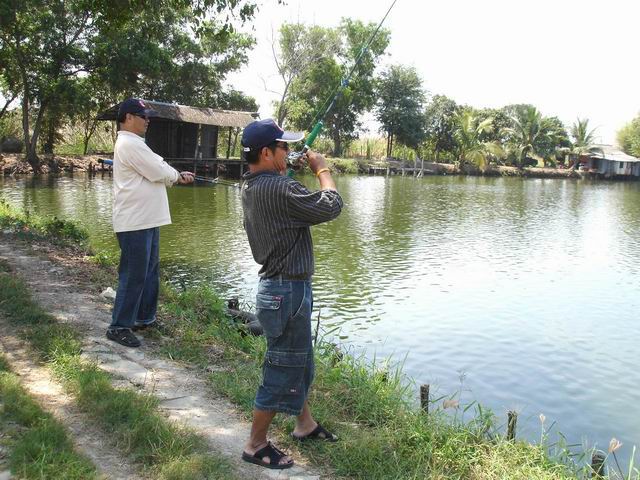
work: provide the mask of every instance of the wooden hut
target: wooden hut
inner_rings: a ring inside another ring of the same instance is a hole
[[[232,145],[237,139],[239,131],[256,118],[258,113],[239,111],[233,111],[199,107],[194,107],[153,101],[143,100],[148,107],[158,112],[158,116],[151,118],[145,140],[152,150],[163,157],[166,161],[176,168],[193,170],[197,174],[212,174],[217,176],[221,167],[233,176],[243,174],[243,165],[240,157],[232,157]],[[98,119],[115,121],[120,103],[99,114]],[[229,133],[226,145],[221,145],[222,156],[219,151],[219,134],[221,128],[229,128]]]
[[[606,178],[636,178],[640,177],[640,159],[629,155],[623,152],[619,149],[611,145],[600,144],[595,146],[600,150],[580,157],[580,169]]]

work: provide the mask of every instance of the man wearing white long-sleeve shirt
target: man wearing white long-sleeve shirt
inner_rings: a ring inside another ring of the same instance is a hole
[[[140,340],[133,334],[133,330],[150,326],[155,323],[159,284],[159,227],[171,223],[166,187],[178,183],[183,184],[192,183],[194,179],[191,172],[178,172],[150,149],[143,139],[151,117],[157,114],[138,99],[127,99],[119,106],[118,119],[120,128],[114,149],[113,178],[113,225],[121,250],[118,288],[112,315],[112,322],[107,331],[107,338],[129,347],[140,346]]]

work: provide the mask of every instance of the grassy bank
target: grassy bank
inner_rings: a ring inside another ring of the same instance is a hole
[[[337,444],[293,444],[289,436],[293,424],[291,418],[277,418],[275,434],[279,443],[289,448],[302,450],[312,462],[332,472],[335,477],[371,479],[522,479],[533,480],[591,478],[591,468],[576,466],[562,445],[534,445],[505,439],[503,430],[492,414],[475,404],[455,407],[448,413],[441,409],[441,402],[431,405],[431,413],[426,415],[417,409],[413,400],[413,389],[400,370],[369,363],[363,358],[342,353],[332,344],[321,339],[316,346],[316,378],[310,401],[316,418],[341,438]],[[201,367],[213,389],[226,395],[249,417],[256,388],[260,381],[261,363],[266,346],[264,339],[243,335],[225,314],[223,301],[211,289],[201,288],[178,292],[163,284],[160,314],[165,329],[151,333],[162,343],[162,353],[173,359]],[[36,347],[82,400],[81,385],[98,382],[76,378],[87,365],[77,367],[77,337],[49,321],[38,320],[46,332],[34,339]],[[41,326],[34,330],[29,320],[28,308],[21,307],[14,315],[22,317],[20,324],[37,336]],[[122,418],[122,429],[126,432],[134,418]],[[139,458],[154,458],[149,452],[139,452]],[[11,278],[5,274],[0,279],[9,286]],[[19,297],[18,304],[29,305],[30,300]],[[87,403],[87,409],[99,409],[99,404]],[[87,378],[98,376],[99,372],[90,371]],[[1,296],[5,295],[5,284],[0,284]],[[1,308],[10,308],[0,297]],[[58,346],[50,344],[56,338],[62,343]],[[47,327],[56,330],[51,334],[46,333]]]
[[[30,479],[55,478],[86,480],[96,478],[96,469],[89,460],[75,451],[72,443],[64,427],[48,413],[42,410],[36,401],[21,387],[18,376],[11,372],[5,359],[0,354],[0,429],[4,434],[2,442],[9,452],[8,465],[15,477]]]
[[[508,441],[498,432],[492,415],[477,406],[453,417],[436,408],[427,416],[416,409],[410,397],[411,390],[403,380],[400,370],[381,372],[379,366],[369,364],[362,358],[340,354],[334,345],[320,340],[316,350],[316,380],[309,400],[317,419],[341,438],[338,444],[304,444],[303,452],[316,463],[328,467],[339,477],[375,479],[555,479],[576,478],[578,472],[573,466],[560,463],[549,457],[544,447]],[[264,339],[241,335],[222,312],[222,302],[206,287],[181,293],[165,290],[162,309],[168,340],[164,350],[172,358],[203,366],[218,366],[209,376],[212,387],[228,396],[249,416],[255,391],[260,379],[262,357],[266,347]],[[276,424],[280,443],[296,449],[288,434],[293,427],[292,418],[278,418]]]
[[[90,417],[95,420],[117,445],[124,452],[134,461],[142,464],[153,478],[176,479],[217,478],[233,478],[230,466],[220,459],[207,455],[207,447],[204,440],[193,432],[169,422],[158,412],[156,397],[139,393],[132,389],[113,388],[111,384],[111,377],[95,365],[80,359],[81,345],[79,334],[69,326],[57,323],[54,318],[45,312],[33,301],[25,284],[13,275],[6,264],[0,263],[0,311],[11,323],[23,338],[29,342],[37,354],[52,370],[68,392],[73,395],[81,409]],[[52,475],[41,478],[68,478]]]
[[[46,240],[58,245],[71,245],[83,248],[88,248],[88,233],[74,222],[59,219],[55,217],[43,217],[24,210],[17,209],[5,200],[0,197],[0,229],[14,233],[27,240],[32,239]]]

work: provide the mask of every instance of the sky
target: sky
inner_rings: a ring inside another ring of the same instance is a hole
[[[397,64],[415,67],[428,94],[444,94],[459,103],[479,108],[519,103],[532,103],[546,116],[558,116],[568,127],[579,117],[589,119],[591,127],[597,127],[597,137],[601,143],[614,143],[617,130],[640,113],[640,74],[638,21],[640,17],[640,2],[636,0],[486,0],[482,1],[464,0],[429,1],[398,0],[383,26],[391,31],[391,41],[381,65]],[[299,21],[308,25],[337,26],[343,16],[378,24],[393,0],[288,0],[286,5],[278,5],[277,0],[264,0],[256,17],[244,30],[253,34],[257,42],[246,67],[228,77],[228,85],[256,98],[262,119],[273,115],[272,102],[280,97],[282,82],[276,70],[272,52],[272,41],[282,23]],[[374,134],[376,123],[366,122]]]

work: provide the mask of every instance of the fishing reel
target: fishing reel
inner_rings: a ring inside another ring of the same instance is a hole
[[[301,169],[303,165],[301,160],[306,151],[302,151],[298,152],[290,152],[286,158],[287,166],[292,169],[297,170]]]

